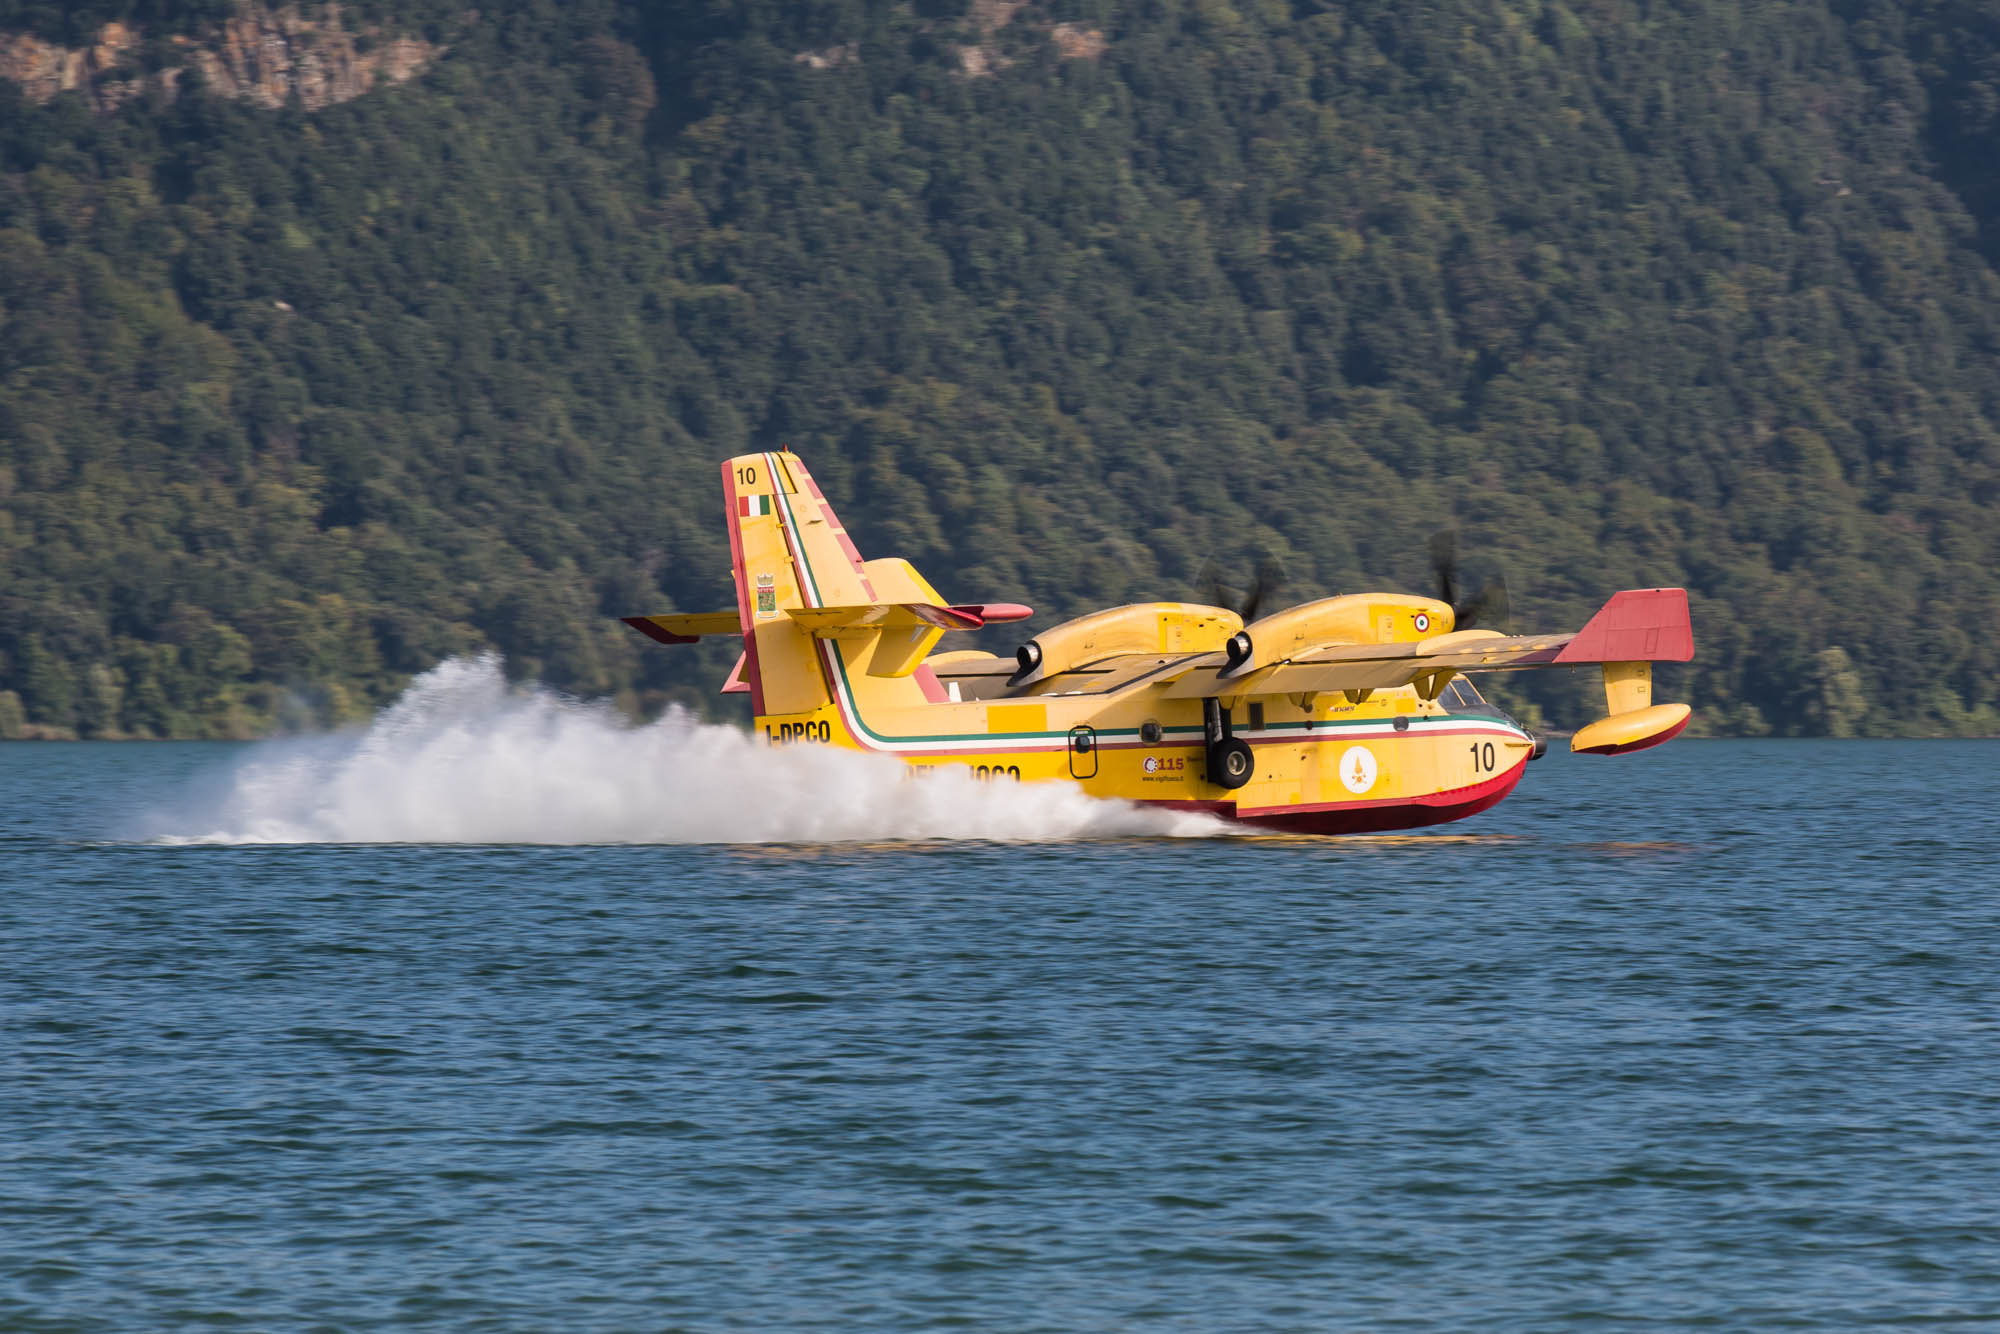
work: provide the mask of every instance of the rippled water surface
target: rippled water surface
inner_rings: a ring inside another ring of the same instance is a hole
[[[246,842],[258,830],[341,830],[340,756],[292,772],[277,815],[262,806],[273,749],[219,746],[0,745],[0,1328],[11,1330],[1539,1330],[1903,1328],[2000,1322],[2000,995],[1995,743],[1686,742],[1615,760],[1549,756],[1500,809],[1432,836],[1331,841],[1207,836],[1063,816],[1063,841],[897,843],[891,818],[877,842],[690,845],[702,830],[668,821],[649,843],[564,846],[541,793],[535,846]],[[777,820],[813,795],[756,781],[726,795]],[[385,804],[405,813],[451,774],[396,764],[430,776]]]

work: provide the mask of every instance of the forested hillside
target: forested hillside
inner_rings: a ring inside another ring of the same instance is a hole
[[[355,718],[444,655],[494,645],[518,672],[642,711],[713,687],[734,653],[653,647],[608,618],[730,603],[717,461],[785,443],[807,457],[868,555],[905,554],[952,598],[1030,600],[1051,620],[1112,601],[1196,595],[1203,562],[1280,558],[1291,598],[1376,586],[1427,587],[1426,538],[1454,526],[1473,570],[1504,568],[1521,629],[1573,624],[1618,586],[1685,583],[1694,593],[1699,658],[1669,683],[1716,732],[1996,732],[2000,699],[2000,10],[1984,0],[1435,0],[1114,0],[697,3],[351,4],[271,12],[219,0],[1,1],[0,296],[0,732],[236,736]],[[1596,682],[1555,682],[1533,701],[1560,723]]]

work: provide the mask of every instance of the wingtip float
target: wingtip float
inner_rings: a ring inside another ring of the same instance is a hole
[[[687,643],[709,635],[741,636],[744,651],[724,690],[750,693],[757,728],[774,741],[819,743],[893,754],[920,769],[951,763],[1002,781],[1072,780],[1094,795],[1204,811],[1255,825],[1323,835],[1438,825],[1486,810],[1509,794],[1543,743],[1477,694],[1471,673],[1599,665],[1607,714],[1571,739],[1577,753],[1618,754],[1664,743],[1687,726],[1687,705],[1652,702],[1651,663],[1689,661],[1694,649],[1684,589],[1620,591],[1577,633],[1519,637],[1458,627],[1450,601],[1399,593],[1352,594],[1305,603],[1249,622],[1225,607],[1165,602],[1113,607],[1042,631],[1006,659],[984,652],[934,652],[945,633],[1028,618],[1031,609],[1012,603],[949,604],[905,559],[863,559],[803,462],[788,451],[734,457],[722,466],[737,607],[723,612],[624,617],[626,623],[660,643]]]

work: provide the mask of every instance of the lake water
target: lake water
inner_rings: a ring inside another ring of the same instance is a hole
[[[9,1330],[1386,1330],[1884,1329],[2000,1323],[2000,928],[1993,742],[1683,742],[1629,758],[1547,757],[1497,811],[1431,835],[1329,841],[1204,835],[1052,795],[899,788],[825,758],[774,758],[686,725],[632,731],[558,701],[494,695],[490,679],[353,736],[301,746],[0,745],[0,1327]],[[536,846],[288,841],[407,836],[427,822],[447,838],[531,837]],[[953,827],[1017,841],[896,842]],[[817,782],[844,813],[830,824],[807,810]]]

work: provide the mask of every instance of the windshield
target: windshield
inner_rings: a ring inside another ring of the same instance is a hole
[[[1469,679],[1455,676],[1438,695],[1438,700],[1448,711],[1479,710],[1491,709]]]

